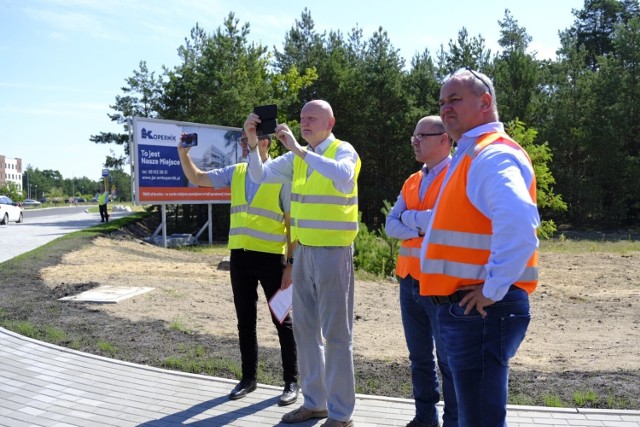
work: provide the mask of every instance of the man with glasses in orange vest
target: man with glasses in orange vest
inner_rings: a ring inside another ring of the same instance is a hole
[[[505,133],[499,118],[493,82],[485,75],[467,68],[453,73],[445,82],[440,91],[440,114],[446,131],[458,144],[427,226],[421,252],[420,294],[430,296],[436,304],[440,335],[443,342],[457,397],[459,425],[466,427],[491,427],[506,426],[506,409],[508,390],[509,360],[514,356],[526,333],[530,320],[529,295],[538,285],[538,242],[536,230],[540,223],[536,202],[536,180],[531,160],[525,151]]]
[[[440,400],[440,389],[434,355],[434,337],[438,364],[442,377],[444,402],[443,427],[457,426],[457,407],[451,374],[447,364],[446,355],[437,331],[436,310],[437,306],[429,297],[421,296],[419,284],[420,274],[420,254],[424,233],[423,225],[427,222],[451,159],[452,141],[446,132],[439,116],[427,116],[419,120],[411,137],[411,144],[417,161],[423,164],[422,168],[410,176],[405,182],[397,200],[386,219],[385,232],[390,236],[402,240],[395,271],[400,283],[400,311],[411,364],[411,373],[416,413],[414,418],[406,427],[439,427],[439,417],[436,405]]]
[[[252,178],[259,182],[292,183],[291,219],[293,240],[298,242],[293,271],[293,293],[294,331],[298,350],[301,385],[304,401],[301,407],[284,415],[282,421],[286,423],[298,423],[314,418],[328,418],[322,427],[353,427],[352,417],[355,407],[355,377],[353,363],[354,286],[353,243],[358,231],[358,195],[357,180],[361,165],[360,158],[350,143],[336,139],[332,132],[336,120],[329,102],[314,99],[304,105],[300,114],[300,129],[303,139],[310,145],[301,147],[287,124],[279,124],[275,129],[277,139],[290,151],[264,165],[256,153],[256,127],[260,120],[254,113],[249,114],[244,125],[250,144],[249,165]]]
[[[262,286],[267,302],[280,289],[291,285],[291,262],[285,262],[286,257],[291,258],[293,251],[289,230],[290,186],[279,184],[257,184],[248,177],[246,162],[204,172],[199,169],[188,154],[190,149],[182,146],[182,137],[177,148],[184,173],[189,181],[202,187],[231,188],[231,213],[229,237],[231,285],[238,324],[239,343],[241,358],[242,378],[229,395],[230,400],[241,399],[256,389],[258,364],[257,319],[258,282]],[[272,313],[271,319],[277,330],[280,343],[284,385],[278,404],[282,406],[293,404],[298,399],[299,389],[297,381],[297,357],[291,317],[288,313],[281,323]],[[270,136],[260,136],[259,153],[263,161],[269,161]],[[247,156],[247,139],[244,132],[240,141],[243,157]]]

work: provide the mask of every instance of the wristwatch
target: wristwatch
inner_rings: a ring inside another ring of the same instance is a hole
[[[287,259],[287,263],[291,265],[295,264],[294,263],[294,257],[290,257]]]

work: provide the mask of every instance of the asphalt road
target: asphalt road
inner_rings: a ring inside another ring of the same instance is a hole
[[[0,269],[1,263],[16,256],[30,251],[68,233],[86,228],[100,222],[100,213],[87,213],[88,206],[65,206],[65,207],[42,209],[24,209],[24,222],[19,224],[11,222],[7,225],[0,225]],[[113,212],[109,211],[110,219],[114,219],[129,214],[129,212]]]

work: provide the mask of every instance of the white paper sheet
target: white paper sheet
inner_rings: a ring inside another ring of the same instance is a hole
[[[284,290],[280,289],[275,293],[269,302],[269,306],[272,312],[281,324],[287,315],[290,311],[292,307],[292,290],[294,285],[293,284]]]

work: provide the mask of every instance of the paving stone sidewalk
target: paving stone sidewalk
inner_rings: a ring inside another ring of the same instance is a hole
[[[261,385],[244,399],[232,401],[226,397],[237,381],[199,375],[187,374],[119,361],[80,352],[33,340],[0,328],[0,426],[75,426],[79,427],[120,426],[160,427],[179,426],[211,427],[218,426],[256,427],[261,426],[291,426],[280,422],[282,415],[295,407],[278,407],[277,403],[281,390],[277,387]],[[640,411],[615,411],[508,406],[508,422],[510,427],[541,426],[577,426],[640,427]],[[413,400],[358,395],[354,420],[357,427],[405,426],[414,415]],[[307,427],[322,425],[323,420],[311,420],[294,426]]]

